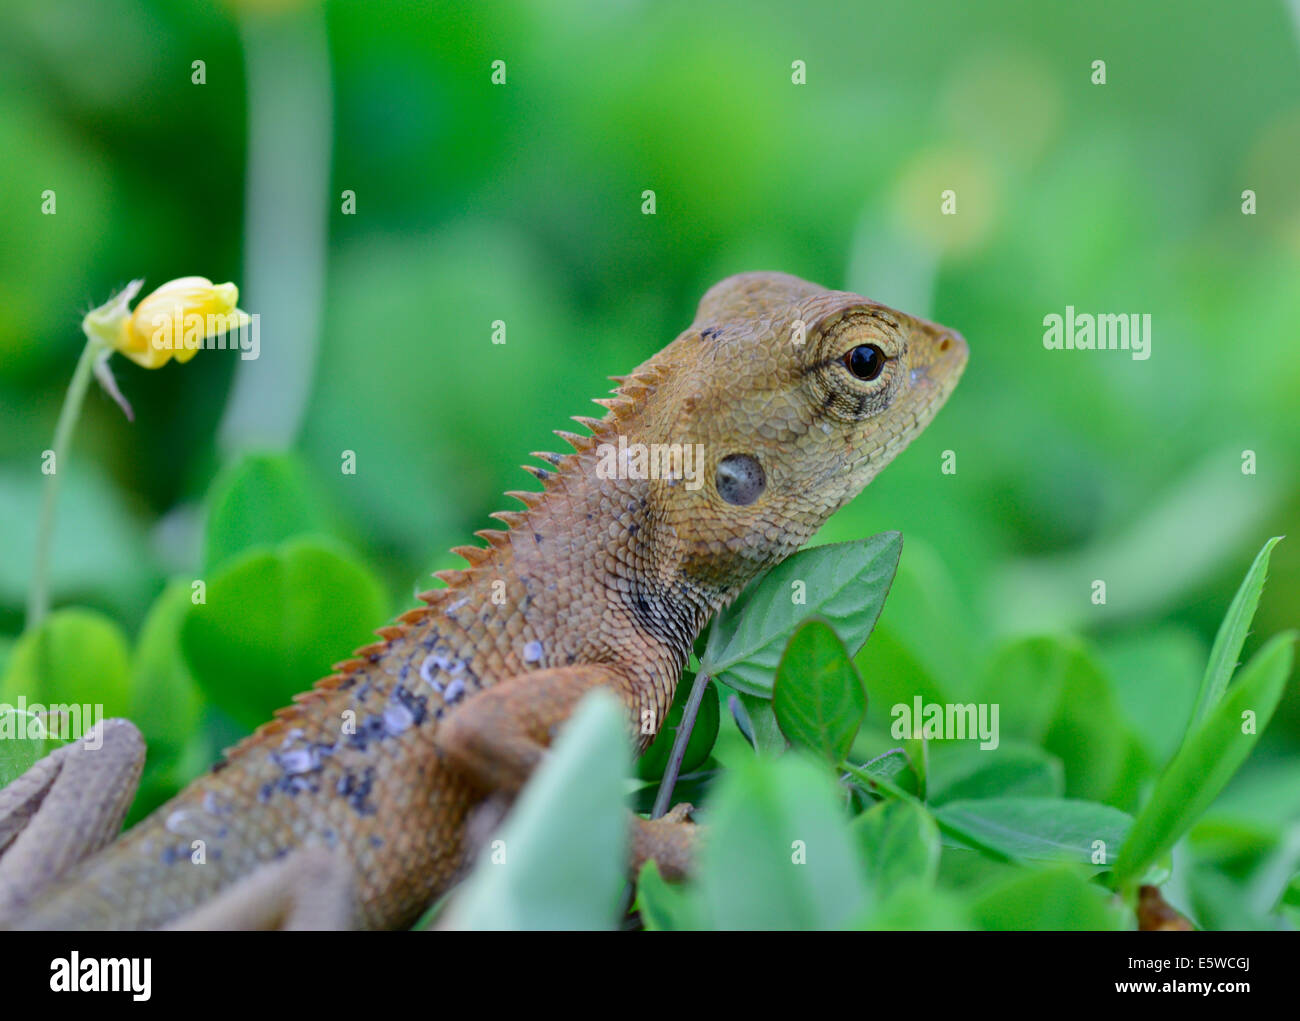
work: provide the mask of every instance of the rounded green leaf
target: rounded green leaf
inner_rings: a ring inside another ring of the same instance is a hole
[[[183,655],[180,642],[181,629],[192,605],[192,588],[190,579],[177,578],[171,581],[152,606],[142,626],[131,664],[130,718],[140,728],[151,756],[175,758],[188,743],[198,725],[201,706],[201,697]]]
[[[122,630],[113,620],[96,611],[67,607],[48,615],[36,629],[23,634],[15,645],[0,687],[0,702],[43,715],[50,727],[52,738],[74,739],[102,718],[127,715],[129,700],[128,644]]]
[[[139,790],[128,821],[142,817],[173,794],[192,776],[197,761],[207,758],[206,741],[200,727],[202,696],[190,672],[181,648],[180,632],[192,603],[191,579],[173,578],[151,607],[143,625],[131,661],[130,719],[139,727],[146,743],[147,755]],[[202,760],[199,769],[209,764]]]
[[[181,629],[181,646],[195,680],[214,703],[245,727],[253,728],[328,671],[330,666],[373,638],[373,630],[387,617],[384,590],[369,568],[319,538],[292,540],[272,551],[250,551],[229,562],[208,581],[205,602],[189,608]]]
[[[273,546],[292,537],[321,529],[322,518],[311,495],[304,470],[296,458],[283,454],[254,453],[244,456],[222,472],[209,491],[207,524],[205,536],[205,564],[209,572],[239,554],[258,546]]]

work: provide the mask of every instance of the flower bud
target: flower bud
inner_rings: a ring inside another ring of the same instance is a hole
[[[237,308],[238,289],[233,283],[215,284],[203,277],[185,277],[169,281],[144,298],[122,323],[113,344],[115,349],[145,368],[158,368],[173,357],[180,363],[188,362],[207,340],[223,332],[234,332],[249,321],[248,315]]]

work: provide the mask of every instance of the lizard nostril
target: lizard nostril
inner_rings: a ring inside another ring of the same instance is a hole
[[[939,352],[946,352],[950,348],[951,344],[950,338],[944,337],[939,345]]]

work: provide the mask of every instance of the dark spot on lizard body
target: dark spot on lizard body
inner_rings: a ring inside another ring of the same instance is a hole
[[[348,736],[348,741],[351,747],[364,751],[374,741],[382,740],[387,734],[387,728],[382,714],[375,713],[367,716],[357,728],[356,732]]]
[[[369,766],[359,778],[354,772],[346,772],[339,780],[336,786],[336,793],[345,798],[353,809],[361,816],[373,815],[376,811],[374,804],[368,801],[373,786],[375,770],[374,766]]]

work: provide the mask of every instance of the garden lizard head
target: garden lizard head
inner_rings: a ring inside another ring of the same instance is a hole
[[[689,445],[703,456],[696,483],[651,486],[651,517],[666,553],[658,571],[724,602],[757,573],[799,548],[839,508],[855,496],[927,426],[956,386],[967,361],[967,342],[956,332],[852,293],[830,290],[782,273],[748,273],[724,279],[704,295],[692,325],[642,369],[658,380],[642,421],[646,432],[665,443]]]

